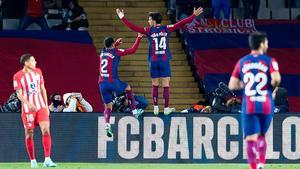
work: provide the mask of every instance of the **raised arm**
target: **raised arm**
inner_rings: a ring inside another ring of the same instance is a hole
[[[169,32],[172,32],[182,27],[186,24],[192,22],[195,17],[199,15],[203,12],[203,8],[200,7],[196,9],[194,7],[194,13],[190,16],[189,17],[182,20],[178,22],[173,25],[168,25],[167,28]]]
[[[127,27],[136,32],[143,33],[141,34],[145,34],[147,33],[145,28],[144,27],[140,27],[135,25],[127,20],[125,17],[124,11],[119,9],[118,7],[116,10],[116,12],[118,16]]]
[[[118,48],[117,53],[119,56],[123,56],[135,53],[138,48],[143,35],[140,33],[139,32],[135,42],[131,48],[123,49],[119,49]]]

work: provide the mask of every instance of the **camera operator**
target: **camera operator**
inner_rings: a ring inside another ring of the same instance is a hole
[[[11,94],[7,102],[2,106],[0,106],[0,112],[6,112],[10,113],[11,112],[16,112],[20,113],[21,111],[21,103],[17,96],[16,92],[15,92]]]
[[[131,112],[130,107],[128,101],[128,100],[125,93],[118,95],[115,93],[113,93],[113,108],[112,112],[130,113]],[[141,96],[136,96],[136,95],[134,96],[135,100],[135,104],[137,109],[146,109],[149,104],[149,103],[145,97]]]

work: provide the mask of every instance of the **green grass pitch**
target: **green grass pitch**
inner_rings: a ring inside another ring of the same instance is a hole
[[[98,163],[59,163],[58,161],[56,169],[248,169],[247,165],[245,164],[137,164],[135,163],[131,164],[125,163],[127,164],[118,163],[114,164]],[[30,169],[30,163],[0,163],[0,169]],[[300,164],[270,164],[265,167],[265,169],[300,169]],[[39,163],[39,165],[38,169],[46,169],[44,168],[42,163]]]

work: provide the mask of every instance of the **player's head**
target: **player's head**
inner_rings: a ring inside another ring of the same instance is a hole
[[[249,46],[251,50],[262,50],[265,54],[268,48],[268,43],[267,34],[264,32],[256,32],[251,34],[250,35],[248,40],[249,42]]]
[[[104,38],[104,47],[106,48],[110,48],[114,47],[114,39],[111,37],[108,37]]]
[[[148,22],[150,26],[155,26],[157,24],[161,24],[162,20],[162,15],[160,13],[156,12],[151,12],[150,11],[149,16]]]
[[[32,54],[26,53],[28,54],[23,54],[20,58],[20,63],[25,67],[31,69],[35,69],[36,67],[37,62],[36,61]]]

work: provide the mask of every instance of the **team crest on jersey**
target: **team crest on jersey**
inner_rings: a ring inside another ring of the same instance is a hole
[[[34,82],[30,82],[29,85],[29,89],[28,94],[32,94],[37,93],[37,84]]]

